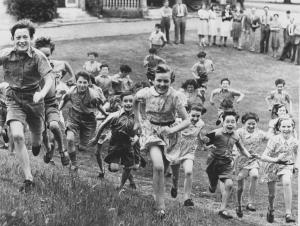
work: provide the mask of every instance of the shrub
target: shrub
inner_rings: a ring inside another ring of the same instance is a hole
[[[98,17],[101,15],[102,15],[103,3],[103,1],[101,0],[86,0],[85,2],[86,6],[86,10],[90,15]]]
[[[6,0],[7,10],[8,13],[14,15],[18,20],[26,18],[31,20],[35,22],[43,22],[50,21],[58,16],[57,11],[57,0]]]

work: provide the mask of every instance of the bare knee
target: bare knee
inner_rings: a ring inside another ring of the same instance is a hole
[[[66,138],[68,143],[74,143],[75,137],[74,138],[74,133],[70,131],[67,132],[67,137]]]
[[[12,136],[14,143],[19,144],[23,143],[25,141],[24,134],[20,133],[13,133]]]
[[[225,182],[225,188],[228,189],[232,189],[233,185],[233,181],[231,179],[227,179]]]
[[[163,174],[164,172],[164,166],[162,165],[154,165],[153,167],[153,171],[154,171],[159,174]]]
[[[193,176],[193,172],[191,171],[186,171],[185,174],[186,179],[187,178],[191,178]]]
[[[111,172],[115,172],[119,171],[119,167],[120,169],[119,164],[113,163],[111,163],[110,166],[110,170]]]
[[[49,125],[49,129],[52,131],[58,131],[60,129],[59,125],[57,121],[51,121]]]

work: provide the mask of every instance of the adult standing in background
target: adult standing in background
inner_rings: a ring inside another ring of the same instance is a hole
[[[255,51],[256,35],[256,31],[258,27],[259,29],[260,23],[260,19],[256,14],[256,9],[254,8],[251,9],[250,21],[251,25],[250,34],[250,51],[253,52]]]
[[[182,0],[177,0],[177,4],[174,5],[172,11],[172,15],[174,23],[175,29],[175,44],[179,44],[179,32],[180,34],[180,43],[183,44],[184,44],[185,40],[186,19],[188,13],[186,5],[182,3]]]
[[[283,29],[283,39],[284,45],[286,44],[288,35],[288,30],[287,28],[290,23],[291,15],[291,11],[289,10],[286,11],[286,14],[285,18],[280,22],[282,22],[281,25]],[[290,58],[291,54],[291,52],[288,52],[287,55],[288,58]]]
[[[264,6],[264,14],[261,18],[261,31],[260,48],[260,53],[268,53],[269,44],[270,30],[270,23],[272,19],[269,13],[269,8],[268,6]]]
[[[226,47],[227,39],[230,35],[231,30],[232,26],[231,19],[232,21],[233,17],[232,13],[230,9],[230,5],[228,3],[223,11],[221,15],[222,19],[221,27],[220,38],[220,44],[221,46],[224,39],[224,41],[223,46]]]
[[[215,9],[216,9],[216,5],[214,4],[212,4],[211,9],[210,7],[209,13],[208,30],[208,39],[209,45],[216,45],[216,37],[218,33],[217,28],[217,15]],[[213,41],[211,44],[211,37],[213,37]]]
[[[170,44],[170,42],[169,33],[171,24],[172,10],[169,6],[169,1],[167,0],[164,2],[164,6],[161,9],[161,17],[162,15],[161,22],[161,30],[166,36],[167,43]]]
[[[208,29],[209,13],[206,7],[205,3],[203,3],[201,7],[198,11],[198,15],[200,20],[198,31],[199,41],[199,46],[201,47],[205,47],[206,45],[205,35],[206,37],[208,34]]]
[[[231,35],[233,39],[233,47],[239,49],[237,50],[241,50],[241,44],[242,26],[242,21],[244,16],[243,11],[238,8],[237,8],[233,14],[233,19],[232,30]]]
[[[289,53],[292,54],[291,58],[291,62],[293,62],[295,58],[296,54],[296,49],[297,47],[295,43],[295,33],[294,33],[296,26],[294,22],[294,18],[291,18],[290,21],[290,23],[287,28],[287,35],[286,42],[283,48],[281,56],[279,59],[280,60],[284,61],[288,56]]]

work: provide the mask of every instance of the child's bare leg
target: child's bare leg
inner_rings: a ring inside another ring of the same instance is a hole
[[[43,132],[42,136],[43,136],[42,140],[43,138],[43,143],[45,147],[47,152],[49,152],[51,148],[50,145],[49,139],[47,131],[47,130],[46,128]]]
[[[220,211],[222,211],[226,209],[230,195],[232,189],[233,183],[234,182],[230,179],[224,179],[226,180],[221,180],[220,187],[221,192],[222,196],[222,201]]]
[[[255,194],[256,188],[258,177],[258,169],[256,168],[254,168],[250,170],[249,174],[250,178],[250,182],[249,197],[249,203],[253,204],[254,202],[255,204]]]
[[[238,175],[238,180],[237,178],[238,182],[237,195],[238,204],[239,208],[242,204],[242,196],[244,189],[244,180],[248,175],[248,170],[241,170]]]
[[[77,167],[77,160],[76,153],[75,140],[75,136],[74,132],[73,132],[69,130],[67,132],[67,151],[68,149],[70,159],[73,166]]]
[[[165,209],[164,196],[164,165],[162,153],[161,149],[157,146],[153,146],[150,150],[150,156],[153,163],[153,187],[155,198],[156,204],[158,209],[162,209],[163,210]]]
[[[180,164],[175,164],[177,165],[171,165],[172,175],[172,180],[173,188],[178,189],[179,172],[180,168]]]
[[[272,181],[274,182],[268,182],[268,188],[269,194],[268,198],[269,204],[269,209],[272,210],[274,209],[274,202],[275,196],[276,186],[276,182]]]
[[[55,141],[57,142],[58,148],[59,153],[62,155],[64,150],[63,149],[63,135],[60,129],[59,123],[56,121],[51,121],[49,125],[50,131],[53,133]]]
[[[283,188],[284,199],[285,201],[286,214],[291,214],[292,202],[292,190],[291,179],[291,175],[289,174],[283,174],[281,180],[282,180]]]
[[[188,159],[183,162],[183,166],[185,175],[184,186],[184,200],[190,199],[190,195],[192,190],[192,186],[193,168],[193,160],[189,159]]]
[[[98,143],[97,145],[96,152],[96,158],[100,171],[100,173],[103,173],[103,166],[101,154],[102,146],[103,145]]]
[[[123,188],[127,180],[128,178],[129,180],[131,169],[124,167],[122,174],[121,181],[120,189]]]

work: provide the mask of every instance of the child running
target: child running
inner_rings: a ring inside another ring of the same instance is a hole
[[[136,186],[131,173],[131,170],[136,167],[137,162],[134,148],[137,148],[139,138],[138,136],[138,132],[135,127],[135,116],[133,110],[133,105],[134,97],[133,93],[129,92],[123,92],[120,97],[122,102],[122,108],[118,111],[110,114],[104,121],[100,126],[96,136],[90,141],[90,144],[95,145],[98,141],[102,133],[106,127],[109,127],[111,131],[111,138],[110,138],[108,154],[104,160],[105,162],[109,164],[109,171],[116,172],[120,169],[120,165],[124,166],[123,172],[121,180],[121,184],[119,188],[122,189],[128,179],[129,179],[131,188],[136,189]],[[99,155],[102,153],[98,153],[95,155]],[[100,170],[103,170],[101,166]],[[97,149],[98,151],[102,149]]]
[[[177,155],[173,155],[170,163],[172,171],[173,178],[173,185],[171,189],[171,196],[176,199],[177,195],[178,187],[179,173],[180,165],[182,165],[184,170],[185,175],[184,186],[184,206],[194,206],[194,202],[192,200],[190,196],[192,187],[193,164],[195,156],[195,152],[202,139],[200,135],[200,132],[204,126],[204,122],[201,120],[201,116],[206,112],[206,109],[200,105],[195,105],[191,108],[190,115],[191,125],[179,133],[178,142],[174,148],[174,152],[177,152]]]
[[[112,76],[112,87],[114,95],[119,95],[123,93],[124,92],[128,92],[132,91],[133,87],[133,82],[130,77],[130,74],[132,71],[131,67],[127,65],[121,65],[120,67],[120,71],[119,73]]]
[[[106,64],[102,64],[100,67],[100,71],[99,75],[95,77],[95,84],[99,87],[100,87],[107,101],[112,94],[112,78],[109,74],[109,66]]]
[[[205,86],[208,81],[208,75],[209,73],[215,71],[212,60],[206,59],[206,53],[202,51],[197,54],[197,56],[200,62],[195,63],[191,69],[192,71],[192,73],[196,80],[199,87],[204,84]]]
[[[155,24],[155,31],[152,32],[149,38],[150,44],[150,48],[153,48],[157,50],[158,51],[162,48],[164,47],[167,42],[165,35],[161,30],[161,24]]]
[[[97,52],[89,52],[87,53],[88,59],[89,60],[85,62],[83,66],[83,69],[91,74],[91,79],[93,79],[99,74],[100,70],[101,63],[97,61],[98,56],[99,56]]]
[[[161,218],[165,217],[164,186],[164,162],[166,162],[173,151],[174,146],[177,142],[178,132],[186,128],[190,125],[190,121],[188,115],[177,91],[170,87],[172,78],[171,77],[171,69],[166,65],[159,65],[156,70],[152,87],[143,88],[136,93],[135,108],[136,119],[139,120],[139,102],[145,102],[145,114],[146,118],[143,122],[142,127],[142,134],[140,138],[141,145],[141,149],[149,151],[153,166],[153,185],[154,197],[158,214]],[[175,122],[176,116],[180,117],[183,121],[176,125]]]
[[[279,179],[282,182],[286,213],[285,217],[286,223],[296,222],[292,215],[292,179],[293,171],[296,167],[299,162],[297,156],[299,141],[293,136],[293,132],[295,128],[295,122],[290,118],[283,118],[279,119],[278,128],[280,132],[278,135],[271,137],[264,152],[261,157],[262,160],[268,162],[265,167],[263,181],[267,182],[268,186],[269,194],[268,198],[269,200],[269,205],[267,215],[267,221],[270,223],[274,222],[274,204],[276,183]]]
[[[270,136],[272,135],[276,135],[281,131],[278,131],[276,125],[278,122],[280,118],[291,118],[291,117],[288,113],[288,111],[285,105],[283,104],[276,104],[273,106],[274,118],[269,121],[269,127],[268,134],[269,132]]]
[[[238,155],[235,161],[235,172],[237,176],[238,183],[237,194],[238,205],[236,209],[236,213],[238,217],[243,217],[242,204],[242,196],[244,188],[244,180],[248,177],[250,177],[250,183],[248,204],[246,205],[246,209],[250,211],[256,211],[255,205],[255,193],[259,172],[260,162],[256,159],[249,159],[242,155]],[[259,155],[261,147],[264,141],[267,141],[269,137],[267,133],[257,128],[257,123],[259,122],[259,118],[257,114],[252,112],[248,112],[243,115],[241,119],[243,126],[237,130],[237,134],[239,138],[246,148],[250,154],[255,154]]]
[[[206,135],[210,140],[206,145],[214,145],[210,147],[211,152],[207,160],[208,165],[206,171],[208,175],[210,185],[209,186],[209,191],[213,194],[216,190],[219,179],[220,181],[220,188],[222,196],[222,201],[219,213],[220,216],[225,219],[229,219],[234,218],[226,210],[233,184],[233,168],[232,164],[233,158],[233,153],[232,155],[234,144],[242,154],[249,159],[256,157],[253,153],[252,156],[245,148],[241,142],[241,140],[235,130],[238,118],[238,115],[234,112],[224,112],[223,116],[223,127],[214,130]]]

